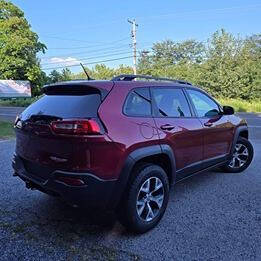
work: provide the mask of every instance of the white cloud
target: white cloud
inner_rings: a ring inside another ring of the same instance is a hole
[[[49,60],[50,62],[50,63],[63,66],[80,65],[78,64],[82,62],[81,61],[75,58],[71,57],[66,57],[62,58],[58,57],[54,57]]]

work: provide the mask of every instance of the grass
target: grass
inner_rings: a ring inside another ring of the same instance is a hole
[[[219,104],[231,106],[235,109],[236,112],[249,112],[260,113],[261,111],[261,100],[246,101],[244,100],[236,99],[218,98],[220,99],[216,99],[221,103]]]
[[[39,99],[41,97],[35,97],[31,98],[16,98],[4,99],[0,99],[0,106],[5,106],[22,107],[26,107],[30,105],[32,103]]]
[[[14,135],[13,123],[2,121],[0,121],[0,139],[7,139],[13,137]]]

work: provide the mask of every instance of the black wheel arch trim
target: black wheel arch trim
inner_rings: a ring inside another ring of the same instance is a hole
[[[234,149],[239,136],[240,136],[240,133],[244,131],[247,131],[248,133],[248,128],[245,124],[244,126],[238,126],[235,131],[233,140],[230,152],[230,156],[234,155],[233,154]]]
[[[176,179],[176,165],[175,156],[171,147],[167,144],[163,144],[159,145],[161,146],[162,153],[167,155],[170,161],[171,165],[171,171],[172,183],[175,183]]]
[[[133,168],[136,163],[144,158],[160,154],[164,154],[168,156],[169,159],[171,164],[172,176],[172,180],[175,181],[176,174],[175,159],[172,151],[169,145],[151,145],[153,146],[149,146],[137,149],[131,152],[127,157],[124,164],[118,179],[116,182],[111,199],[112,208],[115,209],[119,204],[121,200],[127,185],[130,177],[131,177],[131,172]]]

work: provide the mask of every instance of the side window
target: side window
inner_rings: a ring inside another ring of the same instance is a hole
[[[218,105],[210,98],[206,95],[201,92],[194,90],[189,89],[187,91],[195,107],[197,113],[199,117],[210,117],[214,116],[219,115],[220,111]]]
[[[185,96],[182,90],[181,89],[169,88],[165,88],[161,87],[163,88],[152,88],[152,93],[157,105],[158,111],[159,116],[166,117],[191,117],[191,114],[189,106]]]
[[[149,90],[148,88],[139,88],[132,90],[128,95],[124,105],[124,109],[123,110],[126,115],[131,116],[151,116],[151,102]]]

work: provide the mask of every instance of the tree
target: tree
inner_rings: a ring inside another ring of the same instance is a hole
[[[195,40],[187,40],[180,43],[177,43],[171,40],[165,40],[165,41],[154,44],[152,48],[152,54],[148,55],[145,53],[140,60],[140,63],[148,64],[148,60],[152,62],[159,65],[167,65],[176,64],[180,62],[199,63],[203,61],[205,50],[204,46],[202,43]]]
[[[138,73],[167,77],[186,80],[202,87],[216,97],[239,98],[249,100],[261,98],[261,65],[260,61],[261,57],[261,34],[253,35],[244,39],[236,37],[222,29],[213,34],[205,46],[201,43],[194,40],[188,40],[180,43],[176,43],[171,40],[164,41],[154,44],[151,53],[145,52],[141,52],[141,57],[138,63]]]
[[[114,69],[114,75],[112,76],[115,76],[123,74],[133,74],[133,68],[129,66],[124,66],[122,63],[118,68]]]
[[[61,75],[60,81],[68,81],[72,79],[72,74],[70,70],[71,69],[66,68],[62,70]]]
[[[40,70],[40,63],[36,56],[38,52],[45,52],[46,46],[39,41],[37,34],[31,31],[31,27],[24,16],[24,14],[20,9],[10,2],[0,0],[0,74],[2,79],[27,80],[31,81],[33,88],[32,90],[33,94],[37,94],[47,76]]]
[[[251,36],[246,39],[246,42],[249,47],[251,51],[251,53],[253,56],[254,57],[252,58],[261,59],[261,34],[255,34]]]
[[[91,77],[93,77],[95,79],[101,79],[105,80],[106,79],[108,80],[112,78],[114,74],[114,70],[113,69],[108,67],[104,64],[97,64],[91,72]]]
[[[68,81],[73,79],[74,78],[71,71],[67,68],[63,69],[61,73],[56,70],[51,71],[49,75],[48,76],[48,82],[50,83],[54,83],[64,81]]]
[[[216,97],[239,98],[248,100],[258,98],[260,87],[257,80],[258,78],[260,82],[260,64],[254,57],[252,52],[253,48],[247,43],[249,41],[234,37],[232,34],[228,33],[223,29],[214,33],[209,41],[207,52],[207,59],[201,68],[201,74],[196,81],[199,85],[203,86]]]
[[[59,82],[61,78],[61,74],[56,70],[52,70],[48,76],[49,80],[47,81],[50,83],[54,83]]]

